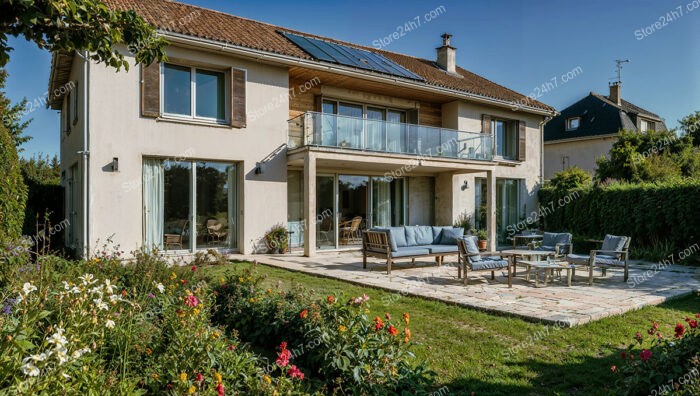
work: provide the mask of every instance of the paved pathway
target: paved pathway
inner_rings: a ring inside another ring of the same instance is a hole
[[[602,277],[600,271],[596,270],[593,287],[587,285],[587,273],[576,276],[570,288],[566,286],[565,276],[561,282],[555,276],[555,282],[536,289],[533,284],[526,282],[520,269],[513,281],[513,288],[507,288],[507,274],[496,272],[496,280],[491,280],[488,272],[470,274],[470,284],[465,287],[457,276],[456,262],[452,263],[447,262],[438,268],[432,260],[416,261],[415,266],[403,261],[393,265],[391,277],[386,275],[386,266],[382,260],[368,259],[368,268],[363,270],[361,252],[345,252],[341,253],[324,253],[311,258],[294,255],[278,255],[232,256],[237,259],[256,260],[260,263],[289,270],[342,280],[396,292],[400,294],[429,298],[496,313],[514,315],[527,320],[575,326],[649,305],[657,305],[671,298],[676,298],[700,291],[700,268],[673,265],[656,273],[648,273],[651,264],[638,262],[630,265],[630,279],[624,283],[622,270],[608,269],[606,277]]]

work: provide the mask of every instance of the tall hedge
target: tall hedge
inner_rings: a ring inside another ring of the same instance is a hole
[[[6,128],[0,123],[0,241],[7,240],[13,240],[20,237],[24,220],[26,200],[27,198],[27,188],[23,180],[19,163],[17,151],[12,138]]]
[[[546,231],[570,231],[579,241],[586,238],[601,239],[605,234],[624,235],[632,237],[631,251],[634,256],[651,260],[658,260],[675,253],[677,261],[680,252],[700,242],[700,181],[687,179],[664,183],[616,184],[572,190],[564,190],[552,188],[541,188],[539,194],[540,206],[556,208],[550,213],[544,213],[541,220]],[[686,263],[700,263],[700,251],[689,258]]]

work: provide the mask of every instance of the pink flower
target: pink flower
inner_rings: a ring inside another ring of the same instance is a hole
[[[222,383],[218,383],[215,389],[216,389],[217,393],[217,396],[223,396],[225,395],[224,391],[225,391],[224,387]]]
[[[640,352],[640,357],[643,362],[645,362],[652,357],[652,353],[650,350],[644,349]]]
[[[299,370],[295,365],[289,366],[288,373],[291,378],[298,378],[299,380],[303,380],[304,378],[304,373]]]
[[[192,307],[195,307],[199,302],[197,298],[193,295],[189,295],[187,296],[186,296],[184,301],[185,305]]]
[[[618,369],[617,368],[614,364],[612,367],[611,365],[611,371],[614,372]]]
[[[280,352],[278,352],[278,356],[276,360],[277,364],[283,367],[285,367],[289,364],[289,360],[291,356],[291,355],[290,351],[286,348],[287,344],[286,342],[282,342],[280,345]]]

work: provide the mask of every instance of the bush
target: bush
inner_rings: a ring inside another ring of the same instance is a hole
[[[592,177],[589,173],[578,167],[574,166],[555,174],[551,180],[549,186],[556,189],[563,190],[568,190],[576,188],[580,188],[589,187],[592,182]]]
[[[415,357],[411,351],[410,316],[406,313],[393,320],[390,314],[372,319],[368,317],[369,305],[367,296],[348,298],[341,295],[317,296],[301,288],[285,291],[269,288],[262,291],[260,284],[262,278],[255,275],[254,271],[246,270],[241,273],[229,274],[216,289],[218,310],[214,321],[237,331],[245,341],[271,349],[282,342],[305,372],[313,378],[326,393],[341,394],[401,394],[405,392],[425,392],[432,384],[433,375],[421,364],[417,365],[412,361]]]
[[[572,232],[576,238],[588,238],[601,239],[605,234],[626,235],[632,238],[631,251],[634,256],[650,259],[669,259],[669,255],[674,255],[673,262],[680,262],[679,253],[699,244],[700,216],[693,215],[696,206],[700,199],[700,180],[676,180],[671,182],[634,184],[618,183],[565,191],[547,187],[540,189],[538,195],[540,203],[555,202],[567,202],[542,217],[543,226],[547,230]],[[688,264],[700,262],[698,253],[685,258],[682,263]],[[580,244],[575,244],[574,248],[580,251]]]
[[[658,323],[654,322],[645,333],[637,332],[632,343],[621,354],[622,362],[620,367],[612,366],[611,370],[619,375],[617,382],[620,394],[634,395],[639,394],[649,394],[662,395],[666,394],[687,395],[697,395],[700,391],[700,330],[698,326],[700,314],[696,314],[694,318],[685,318],[685,324],[678,322],[673,328],[673,335],[668,333],[664,334]]]
[[[9,394],[276,394],[302,394],[305,385],[298,376],[294,378],[288,373],[276,376],[265,370],[267,362],[241,345],[235,334],[226,334],[225,329],[209,324],[215,297],[209,284],[195,267],[171,267],[158,255],[147,251],[135,252],[135,265],[125,265],[117,259],[123,252],[103,250],[90,261],[71,262],[54,256],[39,256],[33,264],[22,253],[0,262],[3,283],[0,293],[3,298],[0,319],[0,389]]]
[[[16,240],[20,237],[24,220],[24,216],[27,194],[27,189],[22,177],[18,159],[17,151],[12,138],[6,128],[0,123],[0,241]]]

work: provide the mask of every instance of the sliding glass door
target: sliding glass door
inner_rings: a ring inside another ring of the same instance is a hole
[[[173,163],[159,159],[145,159],[143,166],[144,242],[147,247],[168,251],[191,251],[197,249],[220,248],[236,248],[237,235],[236,208],[236,164],[208,162],[177,162]]]
[[[335,177],[331,175],[318,175],[316,182],[316,213],[327,213],[330,209],[332,216],[327,216],[320,220],[316,225],[316,234],[317,248],[320,250],[337,248],[336,239],[337,232],[336,223],[336,188]]]
[[[396,179],[390,180],[376,177],[372,179],[372,227],[379,227],[399,226],[404,224],[404,214],[405,210],[404,197],[404,179]]]

